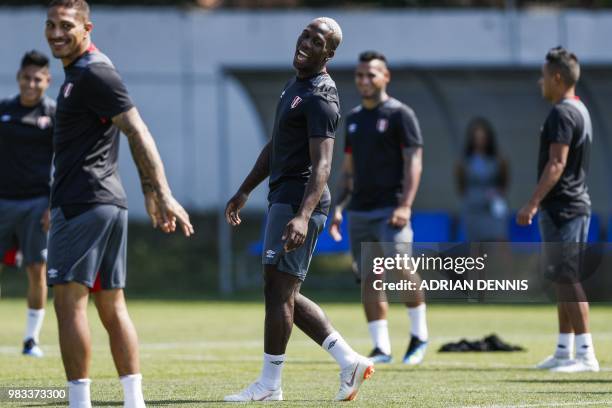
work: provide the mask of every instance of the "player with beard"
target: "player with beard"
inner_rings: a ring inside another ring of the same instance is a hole
[[[53,56],[63,61],[65,80],[59,91],[53,140],[55,154],[54,163],[55,168],[51,200],[51,227],[49,238],[48,284],[53,286],[61,353],[68,382],[69,406],[73,408],[91,408],[89,369],[91,354],[91,343],[87,315],[87,302],[91,291],[101,320],[109,336],[111,352],[123,388],[125,408],[141,408],[145,406],[142,390],[137,334],[127,310],[123,289],[126,277],[127,223],[127,201],[117,168],[120,129],[126,135],[140,177],[147,210],[154,226],[167,233],[174,232],[178,224],[187,237],[193,233],[188,214],[172,196],[154,140],[131,100],[121,78],[109,58],[98,50],[91,41],[92,23],[89,18],[89,6],[85,0],[53,0],[48,7],[45,34]]]
[[[410,254],[413,235],[410,220],[412,207],[419,185],[422,169],[423,140],[416,115],[411,108],[387,94],[387,87],[391,77],[385,56],[376,51],[367,51],[361,54],[355,72],[355,84],[362,98],[361,104],[352,110],[346,120],[347,126],[344,162],[338,197],[330,229],[331,235],[337,240],[341,239],[339,227],[343,220],[342,211],[349,203],[349,233],[353,263],[363,281],[363,305],[374,348],[369,356],[374,363],[389,363],[392,359],[387,319],[388,303],[384,293],[372,293],[372,281],[375,275],[360,270],[362,242],[379,243],[378,248],[387,257],[393,257],[396,253]],[[410,299],[405,299],[411,323],[411,333],[409,345],[403,359],[403,364],[414,365],[422,363],[427,348],[428,332],[426,321],[426,309],[423,292],[415,292]],[[416,275],[410,275],[409,279],[415,279]]]

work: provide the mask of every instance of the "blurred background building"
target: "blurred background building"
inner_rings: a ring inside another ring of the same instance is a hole
[[[424,174],[415,205],[415,212],[442,214],[452,221],[457,218],[462,204],[453,180],[454,166],[462,154],[464,130],[472,117],[485,116],[496,128],[499,145],[512,170],[507,197],[510,211],[517,210],[530,194],[536,182],[536,165],[539,130],[550,107],[541,99],[537,81],[546,50],[557,45],[565,45],[579,56],[584,71],[577,91],[592,113],[595,134],[589,183],[595,212],[600,216],[596,235],[605,234],[612,192],[612,117],[609,113],[612,90],[612,0],[555,1],[471,0],[404,0],[368,1],[276,0],[118,1],[92,1],[93,42],[114,61],[157,141],[175,195],[195,213],[218,213],[247,173],[270,134],[275,106],[283,86],[293,74],[291,64],[298,34],[307,22],[321,14],[335,18],[343,28],[344,40],[329,68],[337,83],[344,114],[360,102],[351,74],[359,52],[371,48],[386,53],[392,72],[391,94],[414,108],[420,120],[425,141]],[[21,55],[32,47],[49,53],[43,34],[46,1],[0,1],[0,38],[6,39],[0,49],[0,95],[4,97],[16,93],[15,75]],[[137,175],[126,143],[122,143],[121,173],[128,193],[132,221],[145,218]],[[218,223],[217,237],[222,274],[234,269],[229,230]],[[266,185],[254,192],[248,208],[261,216],[266,208]],[[60,62],[52,61],[53,83],[49,93],[54,98],[64,78]],[[339,166],[345,133],[342,127],[337,138],[335,168]],[[461,228],[454,228],[447,238],[456,239]]]

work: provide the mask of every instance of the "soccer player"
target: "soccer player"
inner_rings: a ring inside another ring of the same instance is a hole
[[[87,302],[91,290],[101,321],[109,335],[111,352],[124,390],[124,408],[145,407],[142,393],[137,334],[128,313],[123,291],[126,276],[127,200],[120,180],[117,166],[120,130],[126,135],[140,176],[147,211],[154,226],[167,233],[176,231],[177,223],[187,237],[194,232],[187,213],[172,196],[154,140],[133,104],[121,79],[108,57],[96,49],[91,40],[93,25],[89,18],[89,6],[85,0],[53,0],[48,7],[45,34],[53,56],[60,59],[64,67],[65,79],[58,96],[55,128],[53,138],[55,154],[51,202],[51,226],[49,238],[48,284],[53,287],[62,358],[68,382],[70,408],[91,407],[89,371],[91,348],[87,316]]]
[[[343,220],[342,212],[348,203],[349,217],[349,235],[353,264],[360,276],[361,242],[394,243],[381,246],[385,256],[395,256],[395,250],[410,252],[405,243],[412,242],[413,236],[410,221],[412,205],[418,189],[422,170],[422,152],[423,140],[416,115],[411,108],[387,94],[386,88],[390,81],[390,74],[385,56],[379,52],[368,51],[361,54],[355,72],[355,84],[362,98],[361,104],[352,110],[347,119],[345,153],[338,197],[330,229],[332,236],[337,240],[341,239],[339,227]],[[371,296],[363,296],[363,304],[374,349],[369,355],[374,363],[389,363],[392,359],[387,320],[388,303],[384,297],[375,299]],[[412,365],[422,362],[427,348],[428,332],[426,321],[426,308],[421,291],[417,293],[414,299],[409,299],[407,303],[411,326],[411,339],[402,362]],[[371,287],[368,283],[370,275],[366,277],[366,288]]]
[[[357,354],[332,326],[320,307],[300,293],[300,287],[306,276],[318,236],[324,227],[330,205],[330,193],[326,183],[330,173],[334,138],[340,115],[337,89],[326,68],[342,39],[341,29],[334,19],[322,17],[310,22],[298,36],[293,62],[297,75],[286,84],[277,107],[272,140],[264,147],[252,169],[234,196],[228,201],[225,214],[228,222],[235,227],[241,223],[239,213],[252,190],[269,176],[269,205],[262,258],[264,272],[265,316],[263,368],[259,379],[237,394],[226,396],[225,401],[282,400],[281,374],[285,359],[285,351],[294,323],[337,361],[341,369],[339,390],[335,400],[354,400],[361,383],[373,373],[373,365],[367,358]]]
[[[23,256],[23,261],[28,277],[27,304],[28,308],[26,329],[22,353],[27,356],[42,357],[43,353],[38,345],[40,330],[44,319],[47,296],[46,274],[47,234],[49,223],[49,204],[51,165],[53,154],[52,140],[55,111],[55,102],[45,94],[51,80],[48,57],[34,50],[23,55],[17,77],[19,92],[17,96],[0,101],[0,260],[14,245],[14,236]]]
[[[561,242],[578,244],[586,242],[590,220],[591,205],[586,183],[593,132],[589,113],[585,105],[575,94],[575,87],[580,75],[580,67],[576,55],[561,47],[550,49],[542,68],[542,76],[539,82],[543,97],[553,105],[541,129],[538,168],[538,183],[531,198],[521,209],[517,215],[517,222],[521,225],[529,225],[540,208],[539,225],[542,240],[547,243]],[[585,300],[581,285],[573,279],[568,283],[560,270],[556,280],[557,291],[569,302],[559,298],[558,309],[559,332],[557,347],[553,355],[538,364],[537,368],[563,372],[599,371],[599,365],[595,355],[589,327],[589,304]],[[572,360],[574,342],[576,351]]]

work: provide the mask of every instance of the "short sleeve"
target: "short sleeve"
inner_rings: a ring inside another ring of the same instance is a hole
[[[402,147],[416,147],[423,146],[423,140],[418,120],[414,112],[409,107],[402,106],[396,114],[396,126],[398,138]]]
[[[87,88],[89,95],[87,95],[87,101],[88,107],[94,111],[100,118],[112,118],[117,115],[127,111],[134,106],[123,82],[116,70],[112,66],[104,64],[92,64],[86,72]]]
[[[546,122],[546,134],[550,143],[559,143],[569,145],[571,144],[575,124],[568,111],[556,105],[551,112]]]
[[[335,138],[335,136],[340,116],[337,102],[327,100],[321,96],[316,95],[308,99],[305,107],[305,111],[307,126],[308,137],[318,137]]]

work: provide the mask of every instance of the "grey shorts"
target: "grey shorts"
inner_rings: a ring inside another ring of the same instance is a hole
[[[287,254],[283,248],[285,242],[281,239],[285,228],[289,221],[295,217],[295,213],[291,205],[287,204],[275,203],[270,206],[268,213],[266,224],[262,257],[262,264],[267,265],[276,265],[278,270],[295,276],[304,281],[311,261],[318,237],[324,228],[327,216],[321,213],[314,212],[309,221],[307,236],[303,245]]]
[[[49,238],[49,252],[47,280],[49,286],[71,282],[78,282],[94,290],[122,288],[125,286],[126,272],[127,232],[127,210],[113,205],[99,205],[70,219],[66,219],[60,208],[53,208],[51,212],[51,228]]]
[[[558,283],[572,283],[581,282],[585,276],[589,271],[584,269],[584,254],[586,247],[590,222],[590,215],[581,215],[564,222],[560,225],[556,224],[546,210],[541,210],[538,219],[540,233],[542,238],[544,267],[544,271],[545,277]]]
[[[406,254],[410,255],[412,248],[410,244],[413,240],[413,233],[410,222],[402,228],[396,228],[390,225],[388,222],[395,208],[390,207],[368,211],[349,211],[348,215],[349,229],[349,237],[354,269],[360,276],[361,272],[359,266],[362,260],[362,243],[383,243],[380,247],[381,256],[390,257],[399,254]]]
[[[23,260],[25,265],[36,263],[42,263],[46,262],[47,256],[47,234],[43,231],[41,220],[45,211],[49,205],[49,200],[46,196],[37,198],[20,200],[12,200],[0,199],[0,261],[6,252],[17,245],[23,255]]]

